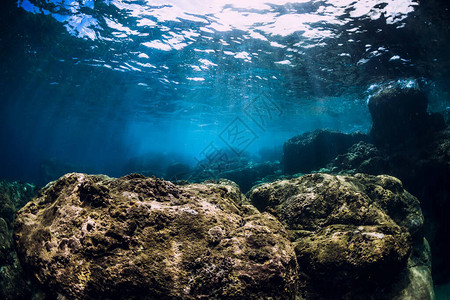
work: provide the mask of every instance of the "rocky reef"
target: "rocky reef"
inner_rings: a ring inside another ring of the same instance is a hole
[[[71,173],[48,185],[30,202],[18,212],[15,224],[14,241],[24,268],[34,275],[49,298],[88,299],[321,299],[330,297],[377,299],[381,294],[408,300],[408,295],[420,295],[422,299],[432,299],[433,293],[429,265],[429,250],[422,234],[423,217],[417,199],[404,190],[400,181],[390,176],[372,176],[359,174],[354,176],[339,176],[315,174],[258,186],[248,193],[254,207],[233,182],[222,180],[179,186],[164,180],[133,174],[117,179],[101,176]]]
[[[316,132],[306,133],[287,141],[284,148],[284,168],[292,173],[301,172],[323,172],[335,174],[350,174],[363,173],[375,175],[387,174],[398,178],[402,181],[405,188],[419,199],[425,218],[424,233],[430,243],[433,256],[433,279],[438,283],[447,283],[450,279],[450,243],[447,238],[450,234],[450,221],[448,217],[450,188],[450,127],[446,126],[443,115],[436,113],[430,114],[427,110],[428,100],[425,93],[416,86],[403,86],[396,83],[392,83],[380,88],[368,101],[368,105],[373,121],[372,127],[368,135],[359,139],[350,139],[351,134],[333,134],[343,146],[346,138],[349,142],[345,150],[334,151],[324,160],[322,152],[312,150],[316,144],[326,149],[328,143],[317,143]],[[315,155],[320,163],[311,164]],[[295,146],[296,152],[291,150]]]
[[[450,209],[450,202],[448,198],[450,191],[450,138],[450,128],[428,135],[427,142],[420,143],[420,147],[396,147],[395,150],[367,143],[359,143],[348,149],[347,153],[338,156],[324,169],[328,172],[343,174],[353,174],[359,172],[371,174],[390,174],[401,179],[405,187],[413,194],[419,198],[425,217],[425,225],[424,229],[425,235],[430,242],[433,255],[433,278],[438,282],[447,282],[450,278],[450,259],[447,254],[450,249],[450,244],[447,238],[450,233],[450,223],[447,213]]]
[[[24,275],[15,250],[12,237],[13,233],[13,224],[16,211],[33,198],[37,191],[37,187],[31,184],[25,183],[0,181],[0,299],[26,299],[31,297],[31,286]]]

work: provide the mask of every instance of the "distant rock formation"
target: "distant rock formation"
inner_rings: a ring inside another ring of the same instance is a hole
[[[190,166],[184,163],[176,163],[167,167],[165,174],[167,180],[172,181],[180,180],[184,180],[189,178],[191,169]]]
[[[303,173],[309,173],[314,170],[317,170],[323,167],[338,155],[346,152],[346,150],[354,144],[360,141],[366,141],[369,139],[367,135],[361,133],[345,134],[340,132],[325,130],[317,130],[312,132],[308,132],[298,136],[296,136],[285,142],[283,149],[283,159],[282,163],[284,172],[288,174]]]
[[[209,179],[217,179],[222,178],[230,180],[238,184],[242,192],[245,193],[249,191],[253,186],[262,182],[270,182],[281,175],[281,167],[279,161],[270,162],[270,161],[255,163],[251,161],[246,157],[228,157],[225,159],[209,162],[205,161],[200,162],[196,168],[190,175],[189,180],[193,182],[202,182]]]
[[[377,296],[379,291],[405,300],[411,292],[430,300],[433,292],[430,275],[428,251],[421,232],[423,219],[417,199],[404,190],[400,181],[388,176],[336,176],[321,174],[310,175],[295,179],[260,185],[248,194],[255,205],[266,212],[260,212],[248,202],[234,183],[224,180],[178,186],[166,181],[134,174],[117,179],[101,176],[72,173],[47,186],[39,195],[17,213],[14,237],[21,261],[27,270],[34,274],[50,297],[77,299],[302,299],[317,299],[331,295],[346,296]]]
[[[384,88],[370,98],[368,104],[369,109],[373,122],[370,134],[374,140],[377,146],[392,147],[397,145],[406,146],[403,144],[414,144],[418,141],[423,140],[429,134],[445,128],[445,122],[443,116],[439,114],[435,114],[429,115],[427,112],[428,100],[426,95],[420,89],[413,87],[408,88],[395,86]]]

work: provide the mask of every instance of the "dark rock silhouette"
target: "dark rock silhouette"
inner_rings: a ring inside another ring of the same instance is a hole
[[[182,180],[187,179],[189,178],[191,169],[190,166],[184,163],[176,163],[167,167],[165,175],[167,180],[173,181],[176,180]]]
[[[346,134],[334,131],[322,130],[316,130],[316,131],[303,134],[290,139],[284,144],[283,151],[283,159],[282,163],[284,172],[289,174],[300,173],[308,173],[323,167],[339,154],[345,153],[348,148],[359,141],[367,141],[368,139],[367,135],[360,133]]]
[[[269,182],[281,175],[281,167],[279,161],[268,161],[256,163],[251,161],[246,157],[238,157],[222,156],[227,159],[220,159],[210,162],[204,161],[199,163],[196,169],[192,171],[189,180],[195,182],[202,182],[209,179],[217,179],[222,178],[230,180],[238,184],[242,192],[245,193],[249,191],[253,186],[262,182]]]
[[[392,146],[408,144],[415,144],[417,141],[425,139],[428,134],[445,128],[445,122],[443,116],[439,114],[428,115],[427,111],[428,99],[424,92],[417,88],[413,87],[408,88],[395,86],[382,89],[370,98],[368,104],[373,123],[370,134],[377,145],[384,146]]]

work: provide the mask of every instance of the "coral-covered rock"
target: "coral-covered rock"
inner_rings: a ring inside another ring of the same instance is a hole
[[[15,223],[15,241],[22,263],[39,281],[53,297],[58,296],[73,299],[210,299],[214,298],[231,299],[291,299],[295,297],[297,268],[295,253],[287,237],[287,232],[279,221],[267,213],[260,214],[253,206],[243,204],[244,197],[235,184],[227,181],[179,186],[166,181],[134,174],[117,179],[73,173],[66,175],[43,189],[39,196],[19,211]]]
[[[314,170],[317,170],[323,167],[338,155],[346,152],[349,147],[360,141],[367,141],[368,137],[364,134],[360,133],[346,134],[338,132],[325,130],[316,130],[316,131],[303,134],[292,138],[285,143],[283,149],[283,171],[289,174],[300,173],[308,173]]]
[[[401,182],[396,178],[384,175],[374,176],[359,174],[352,176],[336,176],[324,174],[312,174],[289,180],[277,181],[273,183],[261,185],[252,190],[249,195],[252,203],[260,209],[272,212],[286,225],[293,239],[302,280],[301,293],[306,299],[341,297],[348,299],[377,297],[377,290],[384,289],[384,294],[396,296],[400,295],[405,287],[405,277],[409,276],[408,265],[413,242],[418,239],[422,242],[421,229],[424,222],[418,200],[403,189]],[[432,287],[431,281],[427,281],[427,288]],[[394,284],[396,289],[390,288]]]

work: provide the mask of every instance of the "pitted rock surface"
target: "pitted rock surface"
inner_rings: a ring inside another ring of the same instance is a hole
[[[295,297],[297,268],[295,253],[282,224],[270,214],[258,212],[253,206],[243,204],[244,197],[236,185],[228,181],[178,186],[166,181],[134,174],[117,179],[101,176],[72,173],[64,176],[44,189],[41,194],[19,211],[15,224],[15,243],[24,266],[34,274],[50,295],[75,299],[189,299],[234,298],[259,299],[263,298],[288,299]]]
[[[283,222],[289,231],[295,248],[301,280],[301,293],[307,299],[320,299],[330,297],[340,297],[346,299],[357,299],[367,297],[377,297],[376,290],[384,289],[384,293],[393,297],[401,294],[405,286],[397,286],[395,291],[388,289],[395,282],[406,282],[405,275],[400,275],[406,270],[414,239],[424,243],[420,230],[423,224],[423,218],[417,198],[405,191],[398,179],[387,175],[374,176],[359,174],[352,176],[337,176],[325,174],[312,174],[289,180],[283,180],[261,185],[253,189],[249,195],[253,204],[261,210],[271,212]]]

